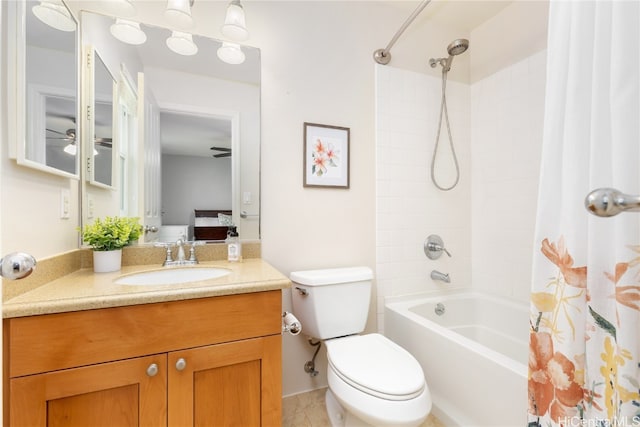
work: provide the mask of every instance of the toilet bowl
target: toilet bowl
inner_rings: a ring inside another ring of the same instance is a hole
[[[327,401],[327,409],[335,413],[329,414],[333,425],[337,427],[356,425],[395,426],[417,427],[425,420],[431,409],[432,402],[421,367],[411,354],[384,336],[376,333],[365,335],[357,335],[325,341],[329,363],[327,376],[329,387]],[[334,397],[342,408],[330,408],[328,401]],[[358,419],[352,418],[350,414],[355,415]]]
[[[314,338],[323,340],[326,346],[328,360],[327,379],[329,387],[326,396],[326,404],[329,417],[334,427],[366,426],[393,426],[412,427],[420,425],[429,414],[432,404],[430,395],[421,366],[413,356],[401,347],[382,335],[376,333],[360,335],[366,323],[370,300],[372,271],[365,267],[343,268],[292,272],[290,278],[294,284],[293,300],[294,314],[301,320],[304,332]]]

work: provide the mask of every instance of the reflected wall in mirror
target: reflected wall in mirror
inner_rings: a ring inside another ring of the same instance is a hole
[[[160,115],[162,158],[162,182],[161,189],[163,222],[167,224],[188,224],[190,218],[194,213],[194,206],[206,206],[211,210],[232,210],[232,120],[227,117],[222,117],[199,115],[193,113],[161,110]]]
[[[260,122],[260,58],[258,48],[241,47],[247,59],[240,66],[222,63],[215,54],[222,42],[194,34],[193,41],[199,50],[192,56],[180,55],[168,49],[166,41],[172,34],[170,30],[141,24],[141,28],[146,35],[146,42],[136,46],[124,43],[112,36],[109,30],[115,18],[84,11],[80,15],[83,45],[88,43],[94,46],[120,86],[126,82],[138,101],[137,115],[133,123],[137,131],[127,144],[116,139],[116,145],[129,146],[119,149],[117,175],[122,181],[119,187],[119,213],[139,217],[145,225],[158,226],[160,230],[157,234],[146,234],[145,240],[176,240],[175,230],[180,228],[188,239],[194,238],[195,210],[230,211],[242,239],[259,239],[260,186],[259,179]],[[123,112],[118,112],[114,133],[117,138],[123,133]],[[112,205],[92,212],[95,217],[113,214]],[[217,218],[206,218],[207,224],[220,224]]]
[[[14,14],[16,20],[15,61],[16,68],[12,86],[16,88],[15,99],[10,99],[11,121],[17,127],[13,133],[16,146],[12,154],[19,164],[63,176],[77,178],[79,169],[79,156],[77,148],[78,122],[78,62],[76,52],[77,24],[64,4],[33,1],[10,1],[10,16]],[[51,15],[51,9],[56,11]]]
[[[114,179],[115,151],[113,147],[114,112],[114,100],[117,95],[117,88],[115,79],[100,56],[99,52],[93,51],[93,74],[92,78],[93,84],[93,98],[90,102],[93,113],[93,121],[89,123],[86,140],[86,156],[90,159],[92,167],[88,167],[88,179],[91,184],[114,189]]]

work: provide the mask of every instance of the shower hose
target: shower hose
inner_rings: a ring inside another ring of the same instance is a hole
[[[448,191],[454,188],[459,183],[460,173],[458,161],[455,150],[449,122],[446,100],[446,88],[447,72],[443,67],[442,78],[442,92],[440,114],[438,128],[431,164],[431,180],[437,188],[443,191]],[[456,171],[456,178],[453,184],[448,187],[444,187],[438,184],[435,175],[435,161],[438,149],[442,125],[443,115],[445,120],[451,149]]]

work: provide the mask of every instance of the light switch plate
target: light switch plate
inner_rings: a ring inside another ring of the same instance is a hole
[[[63,219],[69,219],[70,217],[70,190],[68,189],[61,189],[60,206],[60,218]]]
[[[94,216],[94,200],[92,195],[88,194],[87,197],[87,217],[88,219],[92,219]]]

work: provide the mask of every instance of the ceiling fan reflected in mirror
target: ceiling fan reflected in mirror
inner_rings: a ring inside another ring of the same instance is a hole
[[[232,152],[231,148],[212,146],[214,147],[210,147],[210,150],[220,151],[222,153],[214,154],[213,155],[214,158],[219,158],[230,157],[232,156]]]
[[[62,150],[67,154],[75,156],[77,152],[76,141],[76,129],[67,129],[64,133],[51,129],[47,128],[46,131],[56,134],[58,136],[47,136],[46,140],[54,140],[69,141]],[[107,148],[112,148],[112,138],[100,138],[96,137],[94,140],[95,145],[100,146]],[[94,146],[94,156],[99,154],[98,150]]]

